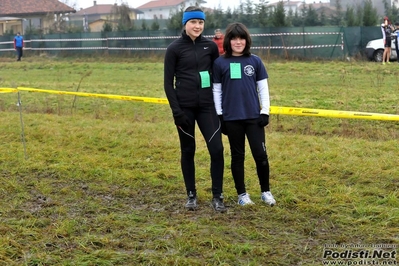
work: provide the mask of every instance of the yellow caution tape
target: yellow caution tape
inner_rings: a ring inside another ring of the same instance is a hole
[[[22,91],[37,92],[41,92],[55,94],[68,95],[72,95],[86,97],[91,97],[104,98],[115,99],[132,101],[147,102],[153,103],[168,104],[168,100],[165,98],[152,98],[148,97],[128,96],[117,95],[103,94],[90,93],[76,92],[60,91],[50,90],[38,89],[22,87],[18,87],[18,90]]]
[[[0,93],[7,93],[18,92],[18,90],[14,88],[0,88]]]
[[[314,109],[306,108],[284,107],[271,106],[270,111],[271,115],[272,114],[293,115],[298,116],[315,116],[319,117],[342,118],[357,119],[378,120],[399,121],[399,115],[387,114],[378,113],[360,112],[346,111],[334,110]]]
[[[361,119],[374,120],[399,121],[399,115],[377,113],[361,112],[346,111],[334,110],[316,109],[304,108],[288,107],[270,106],[270,114],[305,116],[325,117],[336,118]],[[143,102],[163,104],[168,104],[168,100],[165,98],[153,98],[149,97],[127,96],[106,94],[102,94],[78,92],[74,92],[50,90],[39,89],[23,87],[18,87],[17,89],[11,88],[0,88],[0,93],[15,92],[21,91],[38,92],[66,95],[72,95],[86,97],[92,97],[114,99],[122,100]]]

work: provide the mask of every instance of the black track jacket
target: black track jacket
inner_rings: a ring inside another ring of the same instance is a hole
[[[211,74],[214,60],[218,58],[219,54],[217,46],[212,40],[206,38],[201,35],[194,41],[183,31],[182,36],[170,44],[167,48],[164,61],[164,89],[174,116],[182,114],[181,107],[198,107],[208,105],[214,105],[212,89],[212,78]],[[207,88],[201,88],[201,78],[199,72],[208,71],[211,77],[211,85]]]

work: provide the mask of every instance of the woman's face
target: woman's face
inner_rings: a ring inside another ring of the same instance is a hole
[[[196,19],[192,19],[188,21],[187,22],[185,26],[186,34],[193,40],[194,40],[203,32],[204,28],[204,20]]]
[[[246,39],[243,39],[239,37],[235,37],[230,40],[230,44],[232,49],[232,56],[240,56],[242,55],[244,50],[246,46]]]

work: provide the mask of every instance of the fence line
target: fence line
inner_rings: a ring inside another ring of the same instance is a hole
[[[159,51],[166,50],[166,47],[126,47],[126,44],[114,47],[108,45],[109,41],[130,40],[157,40],[176,39],[181,36],[147,36],[145,37],[116,37],[94,38],[84,38],[62,39],[38,39],[24,40],[25,44],[30,44],[30,48],[28,45],[23,49],[34,51],[51,51],[74,50],[123,50],[146,51]],[[335,35],[340,36],[341,42],[337,40],[335,44],[324,44],[296,45],[291,46],[281,45],[272,46],[274,45],[266,46],[254,46],[250,49],[257,50],[285,50],[306,49],[323,48],[340,47],[343,53],[344,45],[343,32],[302,32],[300,33],[273,33],[251,34],[252,37],[272,37],[318,35]],[[32,47],[32,44],[37,43],[43,44],[55,42],[63,43],[68,42],[94,42],[92,41],[103,42],[101,46],[94,46],[86,47],[82,46],[76,47]],[[0,52],[13,51],[13,47],[5,48],[0,49]],[[7,41],[5,42],[0,42],[0,45],[13,45],[13,41]],[[204,35],[204,37],[211,38],[214,36],[212,35]]]

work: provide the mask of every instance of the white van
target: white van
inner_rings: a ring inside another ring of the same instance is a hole
[[[382,60],[384,49],[384,45],[382,37],[381,39],[372,40],[367,43],[365,50],[366,55],[369,60],[372,60],[378,62],[382,62]],[[396,34],[392,36],[391,52],[390,59],[391,61],[397,59],[397,56],[395,48],[396,46]]]

